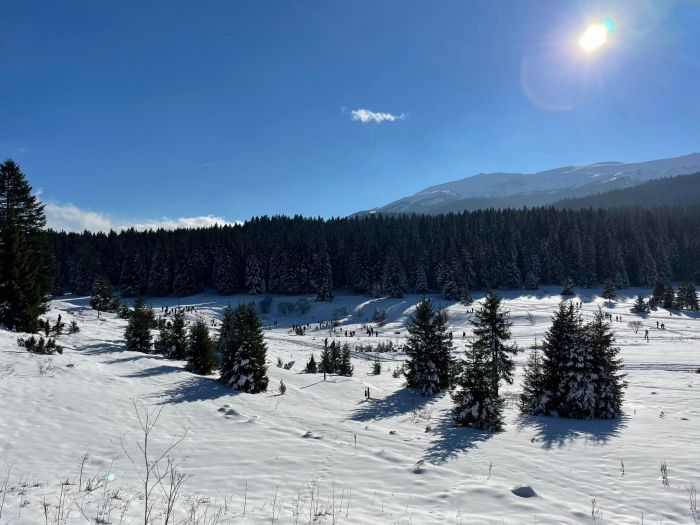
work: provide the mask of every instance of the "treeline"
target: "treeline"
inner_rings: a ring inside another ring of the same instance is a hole
[[[447,299],[461,299],[473,289],[535,289],[541,284],[561,284],[570,279],[578,287],[590,287],[611,279],[619,289],[634,286],[652,287],[659,277],[666,281],[697,281],[700,277],[700,207],[650,209],[627,208],[610,210],[561,210],[550,208],[511,210],[486,210],[438,216],[417,216],[322,219],[295,217],[258,217],[240,225],[187,230],[138,232],[130,229],[119,233],[50,233],[54,259],[54,292],[89,294],[97,277],[104,277],[125,295],[189,295],[211,287],[226,295],[237,292],[290,294],[315,293],[322,299],[329,299],[333,288],[346,288],[362,294],[400,296],[406,292],[440,291]]]

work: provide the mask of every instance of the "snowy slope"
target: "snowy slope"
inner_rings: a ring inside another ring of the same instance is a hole
[[[399,213],[413,212],[420,213],[435,213],[468,209],[546,204],[562,199],[589,195],[600,192],[634,186],[653,179],[700,172],[700,152],[680,157],[636,163],[606,162],[580,166],[569,166],[531,174],[515,173],[482,173],[459,180],[429,187],[411,196],[403,198],[372,211],[376,212]]]
[[[400,342],[405,334],[404,326],[418,298],[368,300],[355,296],[338,297],[332,304],[314,304],[308,315],[301,317],[266,316],[265,323],[280,322],[266,331],[271,392],[257,395],[239,394],[219,384],[214,377],[199,377],[184,371],[182,362],[124,351],[121,338],[125,322],[108,315],[99,320],[82,297],[53,300],[50,318],[76,319],[83,330],[78,334],[61,336],[66,352],[52,358],[53,370],[40,375],[37,365],[47,359],[28,354],[16,346],[16,334],[0,331],[0,491],[7,471],[11,467],[0,523],[18,525],[45,523],[42,503],[47,502],[50,524],[57,510],[62,481],[73,483],[62,488],[74,505],[66,523],[94,523],[105,500],[114,507],[108,522],[120,523],[121,509],[131,500],[122,523],[143,523],[138,477],[120,444],[133,454],[139,434],[132,399],[163,410],[149,447],[160,452],[187,428],[187,436],[171,455],[184,459],[185,493],[177,508],[181,520],[194,508],[210,517],[221,511],[220,523],[479,523],[507,524],[642,523],[692,524],[687,490],[693,482],[700,487],[700,374],[700,318],[658,310],[642,321],[652,334],[649,343],[629,328],[631,296],[609,306],[590,293],[582,297],[586,318],[600,305],[626,321],[614,324],[627,368],[629,385],[623,420],[587,422],[519,416],[514,404],[508,405],[505,431],[495,435],[454,427],[449,423],[450,396],[423,399],[402,388],[403,381],[389,374],[403,359],[401,354],[380,354],[386,372],[370,376],[372,357],[355,354],[353,378],[301,374],[310,353],[318,354],[329,331],[310,329],[305,336],[290,335],[290,324],[330,319],[333,310],[346,307],[343,329],[357,329],[379,307],[387,308],[388,322],[376,340]],[[510,294],[504,303],[511,310],[516,341],[524,348],[541,338],[560,297],[553,288],[530,296]],[[181,300],[181,304],[197,304],[199,312],[188,316],[220,317],[222,306],[251,298],[201,295]],[[89,453],[83,477],[114,474],[105,492],[77,493],[79,457]],[[462,305],[446,303],[459,351],[463,350],[462,331],[469,331],[470,312]],[[526,499],[512,493],[512,488],[530,485],[538,496]],[[276,358],[296,362],[290,371],[275,367]],[[505,390],[513,395],[520,391],[520,365],[516,382]],[[280,378],[289,386],[285,396],[275,395]],[[660,464],[668,464],[668,487],[661,481]],[[373,400],[363,400],[364,387],[369,387]],[[666,322],[667,331],[656,330],[656,321]],[[175,302],[166,299],[155,303],[156,308]],[[369,337],[347,340],[368,343]],[[108,495],[119,488],[117,499]]]

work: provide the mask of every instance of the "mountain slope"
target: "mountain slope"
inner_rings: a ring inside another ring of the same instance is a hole
[[[670,205],[678,205],[683,206],[700,204],[700,172],[691,175],[679,176],[649,181],[634,187],[610,191],[589,196],[562,200],[554,203],[555,207],[576,209],[587,208],[608,208],[620,206],[637,206],[648,207]]]
[[[499,208],[543,205],[566,199],[587,196],[612,190],[632,187],[651,180],[700,172],[700,152],[675,158],[635,163],[605,162],[588,165],[563,167],[531,174],[515,173],[483,173],[455,181],[429,187],[415,194],[370,211],[377,213],[443,213],[494,207]]]

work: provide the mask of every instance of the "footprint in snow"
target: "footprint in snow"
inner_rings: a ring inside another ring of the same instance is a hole
[[[512,489],[511,492],[515,495],[522,498],[528,498],[537,497],[538,495],[532,487],[528,486],[520,486]]]

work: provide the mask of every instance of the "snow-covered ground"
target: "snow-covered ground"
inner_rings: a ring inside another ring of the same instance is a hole
[[[694,482],[700,491],[700,334],[699,317],[659,310],[642,319],[629,312],[636,289],[612,305],[587,292],[579,298],[586,318],[599,306],[624,319],[613,324],[629,376],[623,418],[616,421],[586,421],[520,416],[514,403],[508,403],[505,432],[492,434],[451,426],[449,395],[424,399],[403,388],[404,381],[390,374],[404,360],[401,353],[380,354],[385,369],[380,376],[371,375],[373,356],[355,355],[353,378],[303,374],[310,353],[319,354],[329,330],[317,330],[317,321],[331,319],[333,310],[347,309],[337,341],[367,344],[370,337],[345,338],[344,330],[358,330],[378,307],[386,308],[388,322],[371,341],[403,341],[406,324],[419,297],[372,300],[357,296],[338,296],[332,304],[314,302],[307,316],[278,316],[276,302],[298,298],[276,298],[265,320],[271,391],[259,395],[238,394],[210,377],[195,376],[183,370],[183,362],[123,351],[124,321],[89,310],[86,297],[54,299],[48,318],[79,322],[81,333],[59,337],[65,353],[51,357],[49,371],[39,372],[47,357],[30,355],[15,344],[18,334],[0,331],[0,523],[14,524],[63,523],[56,519],[63,486],[69,523],[94,523],[98,515],[106,523],[143,523],[138,474],[123,450],[135,456],[140,433],[133,400],[163,411],[148,444],[155,456],[186,431],[185,439],[171,452],[188,476],[178,508],[178,523],[190,512],[199,513],[199,523],[211,523],[219,511],[219,523],[436,523],[553,524],[590,523],[631,524],[693,524],[688,491]],[[505,306],[511,311],[515,340],[525,349],[541,339],[560,299],[558,287],[529,294],[506,294]],[[188,317],[219,318],[224,305],[261,298],[201,295],[179,300],[180,304],[198,306]],[[458,353],[463,351],[462,331],[470,332],[470,308],[434,299],[447,307]],[[80,457],[87,453],[83,479],[108,480],[106,489],[78,493]],[[291,335],[291,324],[312,323],[305,336]],[[516,380],[504,390],[513,397],[521,390],[521,365]],[[537,495],[520,498],[512,489],[529,485]],[[277,358],[296,361],[290,371],[276,367]],[[158,315],[162,305],[176,305],[176,298],[153,301]],[[636,335],[627,323],[640,318],[644,326]],[[156,488],[154,517],[160,512],[161,488]],[[286,395],[277,395],[280,378],[288,385]],[[662,462],[667,465],[667,484],[661,474]],[[666,324],[666,331],[656,330],[657,320]],[[650,342],[644,340],[644,329],[650,329]],[[363,399],[368,386],[372,400]]]

